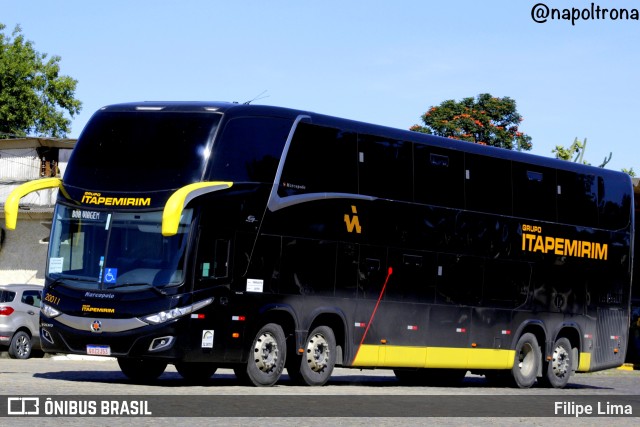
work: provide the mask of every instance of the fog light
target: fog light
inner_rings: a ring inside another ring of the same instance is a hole
[[[43,339],[52,344],[54,344],[54,341],[51,335],[47,330],[43,329],[41,331],[41,335]]]
[[[171,336],[166,336],[164,337],[160,337],[153,340],[150,345],[148,351],[153,352],[162,351],[170,348],[174,344],[175,337]]]

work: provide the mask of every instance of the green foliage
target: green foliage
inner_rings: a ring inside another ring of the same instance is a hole
[[[508,97],[498,98],[488,94],[480,94],[475,98],[471,97],[462,99],[459,103],[453,100],[444,101],[438,106],[434,106],[421,116],[424,125],[414,125],[410,129],[414,131],[437,135],[466,141],[508,149],[525,150],[532,150],[531,137],[519,131],[518,127],[523,119],[516,109],[516,102]]]
[[[563,146],[557,146],[552,151],[557,159],[570,161],[573,155],[577,155],[573,161],[587,165],[591,164],[584,160],[584,154],[586,150],[587,141],[586,137],[583,142],[579,141],[577,137],[576,137],[573,143],[567,148]],[[604,168],[608,164],[612,157],[612,153],[610,152],[608,157],[605,157],[602,163],[598,167]],[[635,173],[632,168],[628,169],[624,168],[621,171],[628,174],[632,177],[635,177]]]
[[[556,158],[561,160],[570,161],[574,155],[576,156],[573,162],[576,162],[589,165],[590,164],[583,160],[586,149],[587,140],[586,137],[583,143],[576,137],[571,145],[567,148],[563,146],[556,146],[552,151],[555,155]]]
[[[77,81],[68,76],[60,75],[60,56],[53,56],[47,60],[47,54],[40,53],[35,50],[32,42],[26,40],[17,26],[10,36],[4,34],[5,25],[0,23],[0,136],[25,136],[31,133],[40,136],[65,137],[70,130],[71,119],[65,116],[65,112],[72,118],[81,110],[81,102],[74,98]]]
[[[626,168],[622,168],[621,171],[628,174],[629,175],[633,178],[634,177],[636,177],[636,174],[633,168],[628,169]]]

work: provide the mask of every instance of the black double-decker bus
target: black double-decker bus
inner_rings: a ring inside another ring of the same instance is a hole
[[[220,103],[144,103],[107,106],[95,113],[80,136],[62,180],[53,178],[31,182],[16,190],[5,203],[8,227],[14,226],[19,199],[28,192],[47,187],[60,188],[51,233],[41,319],[41,342],[46,352],[116,356],[123,373],[136,381],[157,378],[170,363],[188,380],[210,378],[218,368],[233,368],[237,376],[251,385],[266,386],[276,384],[285,368],[291,380],[310,385],[325,385],[335,366],[393,369],[400,380],[418,382],[462,378],[468,370],[529,387],[538,381],[555,387],[565,387],[571,374],[620,366],[624,361],[629,330],[634,212],[632,183],[626,174],[521,153],[284,108]]]

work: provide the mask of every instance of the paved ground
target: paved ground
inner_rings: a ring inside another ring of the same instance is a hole
[[[635,412],[633,418],[593,418],[507,417],[493,416],[480,418],[447,416],[434,418],[398,417],[398,407],[406,407],[410,416],[418,404],[427,405],[435,402],[454,403],[463,411],[489,397],[489,405],[504,401],[508,405],[515,396],[517,404],[529,406],[539,404],[542,398],[570,402],[585,399],[596,399],[604,404],[608,401],[617,402],[620,396],[634,396],[640,405],[640,371],[612,370],[574,376],[566,389],[559,390],[536,387],[528,390],[494,387],[482,377],[468,374],[461,385],[453,387],[403,387],[389,370],[368,371],[337,369],[328,386],[316,388],[294,386],[286,376],[273,388],[254,388],[240,385],[231,370],[221,370],[208,382],[198,385],[186,384],[171,366],[156,382],[144,385],[132,383],[122,375],[115,361],[109,358],[63,357],[23,360],[0,359],[0,387],[2,396],[28,395],[51,396],[55,399],[63,395],[112,397],[153,398],[167,399],[185,416],[185,405],[194,404],[194,413],[203,410],[200,403],[209,404],[242,405],[234,413],[234,417],[157,418],[38,418],[46,421],[46,425],[77,426],[88,425],[110,426],[124,422],[129,426],[156,425],[228,425],[267,424],[292,426],[341,425],[358,426],[363,425],[424,425],[428,423],[439,425],[486,425],[497,426],[530,425],[595,425],[612,424],[616,426],[637,425],[640,420]],[[282,411],[297,411],[295,417],[260,417],[258,409],[267,404],[282,405]],[[357,413],[374,413],[384,416],[386,407],[396,417],[331,417],[331,414],[342,413],[350,407]],[[0,418],[0,425],[32,426],[35,419],[13,418]],[[540,412],[551,410],[545,400]],[[246,413],[250,417],[237,417]]]

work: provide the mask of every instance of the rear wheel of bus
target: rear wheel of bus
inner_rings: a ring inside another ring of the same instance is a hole
[[[308,336],[300,362],[298,366],[299,371],[299,375],[293,375],[300,383],[312,386],[322,386],[328,381],[332,374],[336,360],[336,341],[334,332],[329,326],[318,326]]]
[[[249,350],[249,357],[246,366],[238,367],[234,369],[237,377],[242,381],[255,386],[273,386],[279,379],[285,366],[286,358],[286,345],[285,336],[282,327],[273,323],[269,323],[262,327],[256,335]]]
[[[573,352],[570,341],[566,338],[559,338],[554,344],[551,358],[546,364],[545,374],[542,383],[545,385],[555,388],[564,388],[568,383],[573,370],[572,357]]]
[[[118,358],[117,360],[120,368],[124,375],[130,379],[137,382],[148,382],[156,379],[166,370],[167,363],[165,362],[154,360],[149,360],[129,358]]]
[[[534,334],[530,333],[526,333],[521,336],[516,345],[515,352],[515,358],[513,367],[511,373],[516,386],[520,388],[529,388],[535,384],[540,367],[541,361],[541,351],[536,338]]]

